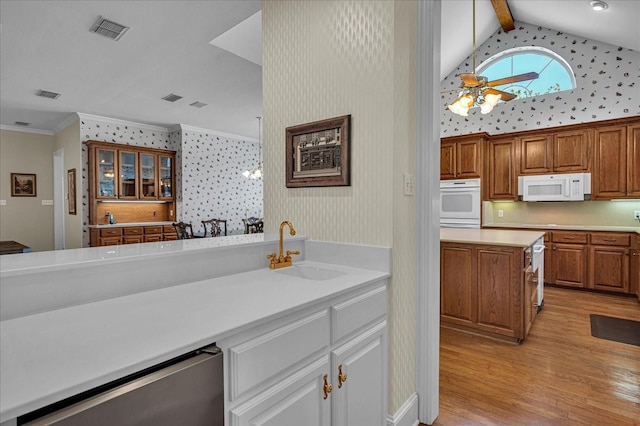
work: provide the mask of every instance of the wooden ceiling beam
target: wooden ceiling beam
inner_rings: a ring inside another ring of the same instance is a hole
[[[491,0],[492,5],[503,30],[506,32],[508,32],[515,29],[514,21],[508,5],[507,0]]]

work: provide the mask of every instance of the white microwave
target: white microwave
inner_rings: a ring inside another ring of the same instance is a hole
[[[583,201],[586,195],[591,193],[591,173],[577,173],[575,174],[556,174],[542,175],[518,176],[518,193],[522,198],[523,201]]]

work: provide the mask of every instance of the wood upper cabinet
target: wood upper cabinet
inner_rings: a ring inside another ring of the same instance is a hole
[[[493,140],[487,144],[486,166],[485,175],[489,179],[485,179],[486,183],[485,200],[516,200],[518,195],[517,191],[516,156],[516,142],[514,138]]]
[[[483,145],[484,137],[482,136],[474,135],[443,139],[441,143],[441,174],[441,180],[454,179],[481,178],[481,174]]]
[[[585,130],[559,132],[538,134],[519,138],[520,160],[520,175],[552,173],[581,172],[590,170],[589,164],[590,142],[590,132]]]
[[[592,199],[599,200],[622,198],[640,198],[640,123],[626,126],[603,126],[595,129],[595,146],[594,175],[592,179]]]
[[[640,198],[640,124],[636,124],[627,127],[627,196],[631,198]]]

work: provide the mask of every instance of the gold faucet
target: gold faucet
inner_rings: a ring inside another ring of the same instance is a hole
[[[292,265],[291,255],[299,255],[301,251],[286,251],[286,254],[283,253],[283,231],[286,224],[290,229],[290,235],[294,236],[296,232],[291,222],[287,221],[283,221],[280,225],[279,234],[279,256],[274,253],[267,255],[267,257],[270,261],[269,267],[272,269],[287,267]]]

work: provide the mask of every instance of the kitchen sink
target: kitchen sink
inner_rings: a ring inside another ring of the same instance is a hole
[[[275,272],[280,274],[287,275],[304,279],[316,281],[323,281],[332,279],[344,275],[344,272],[328,269],[307,265],[295,265],[293,266],[275,270]]]

